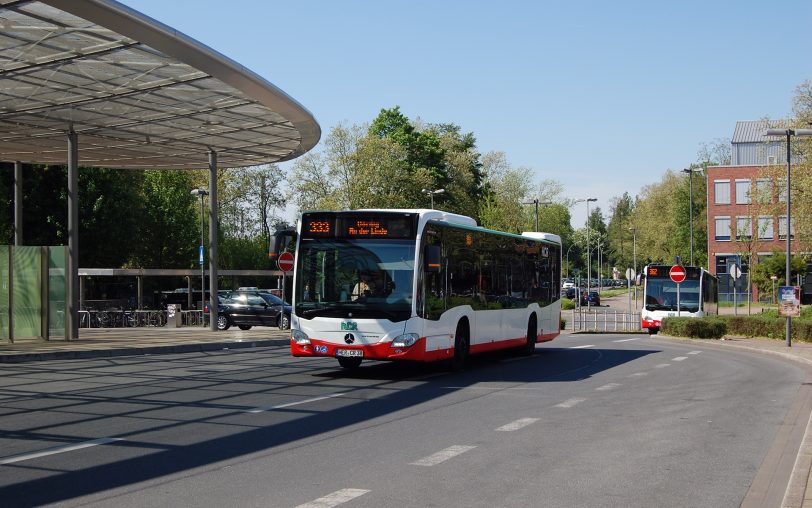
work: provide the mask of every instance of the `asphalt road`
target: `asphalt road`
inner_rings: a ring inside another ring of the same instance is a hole
[[[465,373],[449,373],[440,365],[421,366],[370,362],[354,373],[342,372],[332,359],[291,359],[285,347],[167,355],[0,365],[0,502],[4,507],[52,504],[59,506],[260,506],[264,507],[505,506],[735,507],[740,505],[806,375],[803,369],[775,358],[635,335],[566,335],[540,347],[531,358],[501,354],[475,357]]]

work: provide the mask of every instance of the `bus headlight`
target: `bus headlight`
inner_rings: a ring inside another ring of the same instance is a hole
[[[308,335],[300,330],[291,330],[291,338],[299,345],[310,345],[310,340]]]
[[[413,333],[406,333],[398,336],[394,338],[391,344],[391,347],[396,348],[404,348],[409,347],[415,344],[419,338],[417,334]]]

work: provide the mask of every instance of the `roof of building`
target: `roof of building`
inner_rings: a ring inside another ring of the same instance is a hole
[[[757,120],[753,121],[737,121],[731,142],[734,144],[739,143],[759,143],[767,140],[763,133],[769,128],[781,128],[786,126],[786,120]]]
[[[263,78],[221,54],[175,30],[113,0],[0,0],[0,153],[4,160],[37,163],[65,164],[67,157],[66,131],[72,129],[78,134],[80,165],[119,168],[207,168],[209,150],[216,151],[220,167],[250,166],[292,159],[310,150],[318,141],[322,131],[312,114],[294,99]]]

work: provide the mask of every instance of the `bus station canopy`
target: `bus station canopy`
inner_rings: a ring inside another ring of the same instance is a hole
[[[70,130],[79,135],[81,167],[138,168],[204,168],[209,165],[208,152],[215,150],[220,167],[242,167],[289,160],[307,152],[319,141],[320,128],[310,111],[268,81],[208,47],[140,13],[112,0],[0,0],[0,160],[65,165],[68,151],[65,134]]]

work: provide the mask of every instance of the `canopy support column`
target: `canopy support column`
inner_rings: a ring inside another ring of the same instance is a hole
[[[19,246],[23,245],[23,169],[22,162],[16,161],[14,165],[14,245]]]
[[[67,307],[66,312],[67,323],[66,324],[67,340],[75,340],[79,338],[79,304],[78,257],[79,239],[78,230],[79,226],[78,215],[78,136],[71,126],[68,135],[68,193],[67,197],[68,211],[68,257],[66,265],[66,287],[67,291],[66,298]]]
[[[217,194],[217,153],[211,148],[208,153],[209,157],[209,269],[209,279],[210,293],[209,298],[210,328],[213,332],[217,330],[218,286],[218,274],[217,270],[218,258],[217,209],[218,205]]]

